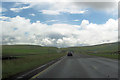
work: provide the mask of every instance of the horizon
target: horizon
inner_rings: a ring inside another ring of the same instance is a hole
[[[0,46],[34,46],[45,47],[49,47],[62,48],[68,48],[81,47],[90,47],[103,45],[110,44],[115,44],[120,42],[113,42],[111,43],[106,43],[93,45],[80,46],[76,46],[64,47],[51,46],[44,46],[31,44],[13,44],[7,45],[9,44],[5,45],[4,44]]]

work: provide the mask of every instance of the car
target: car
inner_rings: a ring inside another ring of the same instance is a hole
[[[68,52],[67,56],[73,56],[72,52]]]

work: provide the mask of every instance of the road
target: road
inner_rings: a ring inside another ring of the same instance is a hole
[[[117,60],[105,58],[92,56],[79,54],[80,55],[76,54],[72,54],[74,55],[71,57],[65,56],[64,58],[57,62],[52,65],[46,69],[36,75],[31,78],[35,78],[33,79],[37,78],[118,78],[118,62]]]

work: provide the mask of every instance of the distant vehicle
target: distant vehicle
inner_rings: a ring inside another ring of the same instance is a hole
[[[73,56],[72,52],[68,52],[67,56]]]

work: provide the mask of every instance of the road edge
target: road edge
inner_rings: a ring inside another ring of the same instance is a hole
[[[15,75],[1,80],[24,80],[22,79],[28,80],[32,77],[41,72],[53,64],[64,58],[66,56],[63,56],[59,58],[51,61],[36,68],[28,71],[24,73],[19,73],[21,74]]]

